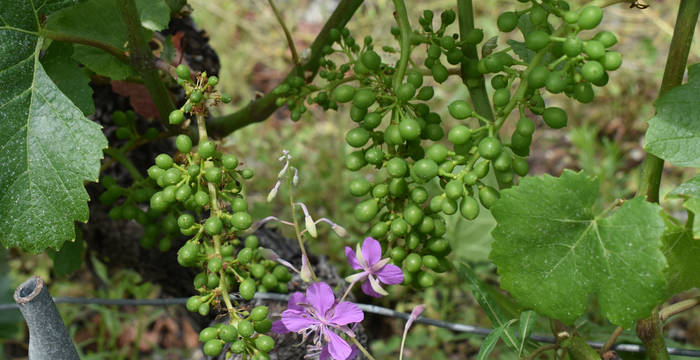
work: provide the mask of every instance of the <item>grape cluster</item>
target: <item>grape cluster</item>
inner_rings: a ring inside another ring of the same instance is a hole
[[[355,206],[354,215],[358,221],[371,224],[368,235],[382,241],[395,265],[403,266],[406,284],[424,288],[434,285],[434,274],[448,270],[450,265],[444,258],[451,251],[449,242],[443,236],[446,231],[444,217],[458,213],[467,220],[476,219],[482,206],[488,209],[499,197],[499,190],[484,179],[492,170],[500,188],[512,186],[517,176],[526,176],[529,170],[528,159],[537,115],[551,128],[558,129],[567,125],[567,114],[563,109],[545,104],[544,91],[554,94],[563,93],[583,103],[593,101],[593,86],[604,86],[608,80],[607,72],[620,68],[621,54],[608,49],[618,41],[613,33],[604,30],[586,41],[580,37],[581,31],[595,29],[602,20],[602,9],[591,5],[573,11],[565,1],[552,0],[534,1],[520,0],[530,4],[526,9],[503,12],[496,21],[500,31],[509,32],[519,27],[524,36],[524,42],[509,41],[510,47],[498,51],[496,42],[489,41],[482,46],[483,59],[467,58],[468,48],[483,43],[484,35],[481,29],[470,30],[462,37],[447,32],[456,17],[453,10],[441,12],[439,28],[433,29],[433,11],[426,10],[419,20],[420,30],[392,28],[392,33],[400,42],[402,31],[410,30],[409,43],[399,44],[412,50],[424,46],[426,54],[423,66],[401,67],[401,60],[395,65],[384,63],[369,36],[359,45],[347,29],[332,29],[329,34],[333,44],[323,48],[320,77],[327,82],[322,86],[305,84],[302,78],[293,78],[273,90],[279,96],[278,105],[289,105],[295,121],[306,109],[304,103],[317,104],[326,109],[337,109],[340,104],[349,103],[349,116],[358,126],[347,132],[345,140],[354,150],[345,157],[345,167],[353,172],[368,166],[377,171],[372,179],[357,177],[349,183],[350,194],[364,199]],[[494,90],[492,97],[494,118],[488,118],[473,110],[469,102],[461,99],[450,103],[447,110],[450,116],[460,122],[446,132],[440,115],[427,103],[434,95],[433,87],[424,83],[424,76],[431,75],[436,84],[445,82],[452,72],[446,65],[462,65],[467,85],[478,85],[487,74]],[[500,130],[507,118],[516,108],[521,114],[510,138],[501,136]],[[385,45],[383,51],[395,53],[400,51]],[[436,194],[433,182],[441,186]],[[558,29],[551,24],[556,19]]]
[[[136,114],[130,110],[123,112],[118,110],[113,113],[112,116],[113,123],[117,126],[115,133],[116,138],[120,140],[128,140],[135,141],[141,138],[148,140],[154,140],[159,136],[160,132],[156,127],[148,127],[141,134],[136,126]]]

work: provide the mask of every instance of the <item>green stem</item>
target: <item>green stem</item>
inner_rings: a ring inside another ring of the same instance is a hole
[[[110,44],[91,39],[71,35],[49,30],[45,30],[43,33],[44,37],[54,40],[59,41],[81,44],[97,48],[106,51],[121,61],[127,63],[129,62],[128,57],[123,50],[116,47]]]
[[[663,78],[659,94],[659,97],[666,93],[666,92],[682,83],[687,63],[688,56],[700,10],[700,1],[696,0],[682,0],[679,6],[677,18],[666,64]],[[664,162],[663,160],[653,155],[648,153],[642,166],[642,177],[638,194],[645,194],[648,201],[658,203],[659,199],[659,190]]]
[[[357,346],[360,351],[370,360],[376,360],[360,342],[354,337],[349,336],[349,338],[354,345]]]
[[[693,308],[696,306],[700,305],[700,296],[695,296],[697,297],[690,298],[668,306],[664,308],[659,311],[659,317],[661,324],[667,320],[673,316]]]
[[[482,116],[493,121],[494,116],[488,95],[485,86],[483,74],[473,78],[468,78],[468,65],[465,61],[462,65],[462,75],[463,83],[467,86],[475,111]],[[464,39],[469,31],[474,29],[474,20],[472,0],[457,0],[458,10],[458,18],[460,33],[460,39]],[[477,49],[475,44],[469,44],[462,47],[465,57],[471,61],[479,61]]]
[[[128,36],[128,47],[130,55],[129,57],[131,65],[140,76],[158,110],[161,121],[167,123],[168,115],[174,108],[173,102],[169,93],[161,79],[159,74],[155,66],[154,57],[146,39],[143,37],[143,30],[137,8],[134,0],[124,0],[118,2],[122,19],[126,25]]]
[[[295,203],[293,195],[293,175],[291,172],[291,165],[287,170],[287,174],[289,190],[289,198],[293,223],[295,232],[302,255],[306,260],[306,261],[309,266],[309,270],[313,281],[318,283],[318,279],[312,267],[303,242],[303,238],[300,229],[296,213],[295,207]]]
[[[258,99],[250,102],[245,106],[232,114],[211,118],[209,120],[208,127],[211,133],[215,136],[224,136],[253,123],[264,121],[280,107],[275,104],[276,100],[279,96],[271,92]],[[329,33],[332,28],[340,29],[344,27],[364,0],[341,0],[341,1],[320,32],[310,47],[311,53],[307,61],[294,67],[281,83],[298,74],[310,74],[308,78],[309,80],[315,76],[319,68],[319,61],[323,55],[322,48],[326,45],[330,45]]]
[[[292,37],[291,33],[285,23],[279,11],[275,5],[273,0],[267,0],[272,9],[274,14],[278,21],[281,26],[286,38],[292,57],[294,64],[296,65],[300,64],[297,50]]]
[[[597,351],[587,344],[585,340],[579,335],[566,326],[559,320],[550,319],[550,326],[559,346],[567,350],[570,356],[574,360],[600,360],[600,356]]]
[[[678,11],[677,18],[671,43],[659,95],[660,96],[682,83],[687,63],[688,56],[700,10],[700,0],[681,0]],[[649,317],[638,321],[636,325],[636,331],[646,350],[649,360],[666,360],[670,358],[665,345],[662,322],[660,321],[658,309],[654,309]],[[664,160],[648,153],[642,165],[642,177],[638,194],[644,194],[649,202],[659,203],[659,190],[664,164]]]
[[[527,356],[522,359],[525,360],[532,360],[542,353],[549,350],[555,350],[559,348],[559,344],[548,344],[546,345],[540,346]]]
[[[123,152],[117,149],[110,147],[103,150],[105,155],[109,156],[124,167],[129,173],[132,177],[134,181],[142,180],[144,178],[139,171],[134,165],[126,156]]]
[[[393,80],[393,86],[395,91],[397,91],[399,86],[403,83],[403,79],[410,59],[411,48],[410,39],[411,32],[412,32],[407,13],[406,6],[403,0],[393,0],[395,11],[396,20],[400,30],[400,37],[399,41],[400,47],[400,55]]]

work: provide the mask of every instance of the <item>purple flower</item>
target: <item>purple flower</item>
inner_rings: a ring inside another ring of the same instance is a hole
[[[338,330],[350,336],[355,336],[348,324],[362,321],[364,317],[362,310],[355,304],[348,302],[336,303],[333,292],[328,284],[319,282],[308,287],[305,295],[297,291],[289,297],[288,309],[282,312],[282,319],[273,324],[272,330],[278,333],[296,332],[303,334],[305,338],[313,333],[314,337],[315,350],[320,351],[321,359],[331,358],[337,360],[346,360],[351,358],[353,350],[349,344],[332,330]],[[324,343],[321,349],[321,339]]]
[[[381,247],[378,241],[368,236],[364,241],[361,248],[359,242],[357,245],[357,252],[355,252],[349,247],[345,247],[345,253],[348,260],[353,269],[363,271],[347,277],[346,280],[352,283],[364,280],[366,278],[370,280],[362,284],[362,289],[365,294],[375,297],[380,297],[388,294],[379,284],[380,281],[385,284],[400,284],[403,280],[403,274],[400,268],[392,264],[389,264],[389,258],[381,259]]]

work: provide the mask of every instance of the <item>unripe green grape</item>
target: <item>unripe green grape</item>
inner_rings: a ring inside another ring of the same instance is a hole
[[[112,115],[112,119],[115,125],[119,127],[123,127],[127,126],[129,122],[124,112],[117,110]]]
[[[364,118],[361,126],[367,130],[371,130],[375,128],[381,124],[382,118],[380,114],[379,113],[371,112],[373,113],[368,113]]]
[[[368,142],[370,137],[370,133],[365,129],[361,127],[357,127],[347,132],[346,137],[345,136],[346,141],[350,146],[358,148],[364,146]]]
[[[376,94],[374,90],[367,88],[363,88],[356,91],[353,97],[353,106],[355,106],[362,109],[366,109],[374,103],[376,99]]]
[[[163,193],[161,192],[156,192],[150,199],[150,206],[153,210],[158,211],[163,211],[168,208],[168,203],[163,197]]]
[[[208,315],[210,311],[210,307],[209,303],[203,303],[199,305],[198,313],[202,316],[206,316]]]
[[[444,202],[445,198],[441,196],[437,196],[433,197],[429,203],[428,208],[429,208],[431,212],[437,212],[442,211],[442,203]]]
[[[464,182],[467,186],[471,186],[477,183],[478,178],[477,174],[473,171],[469,171],[471,172],[467,172],[464,177]]]
[[[402,138],[408,140],[414,140],[419,138],[421,131],[419,122],[414,119],[410,117],[406,117],[400,121],[399,126],[399,130]]]
[[[513,171],[510,169],[503,171],[496,170],[495,172],[496,178],[499,183],[499,184],[503,184],[508,185],[513,183],[514,177]]]
[[[563,42],[562,47],[563,52],[569,57],[574,57],[579,56],[583,48],[583,44],[582,40],[574,36],[570,36]]]
[[[251,215],[246,212],[237,212],[232,215],[230,221],[233,226],[238,230],[247,230],[252,224],[252,219]]]
[[[356,151],[346,155],[345,161],[345,165],[348,170],[352,171],[356,171],[364,167],[367,163],[365,159],[362,151]]]
[[[363,120],[367,113],[367,108],[362,108],[353,105],[350,110],[350,116],[352,121],[360,123]]]
[[[277,285],[278,281],[275,275],[271,273],[270,273],[263,275],[262,281],[262,285],[269,289],[274,289]]]
[[[205,171],[205,179],[209,182],[217,184],[221,182],[222,178],[222,173],[220,168],[213,166],[208,168]]]
[[[574,85],[573,94],[575,99],[582,103],[588,103],[592,101],[594,97],[594,92],[592,87],[589,83],[585,82],[581,82]]]
[[[441,211],[447,215],[453,215],[458,209],[458,205],[456,201],[456,200],[448,198],[447,198],[442,201],[442,206]]]
[[[167,202],[169,204],[175,201],[176,186],[172,185],[168,185],[162,192],[163,200]]]
[[[239,284],[239,292],[242,298],[246,300],[250,300],[254,297],[256,289],[256,285],[254,280],[250,278],[248,278]],[[240,333],[240,325],[238,329]]]
[[[562,71],[556,71],[550,73],[547,79],[545,84],[548,91],[552,93],[559,93],[563,92],[566,88],[568,84],[566,73]]]
[[[437,124],[427,124],[424,131],[423,130],[422,135],[424,135],[424,138],[434,141],[438,141],[442,139],[444,136],[444,132],[441,126]]]
[[[372,197],[377,198],[381,198],[385,197],[388,193],[388,185],[386,184],[377,184],[372,190]]]
[[[262,279],[266,273],[266,270],[263,264],[255,264],[251,265],[250,269],[251,273],[252,276],[257,279]],[[248,252],[247,251],[245,256],[247,256]],[[252,252],[250,252],[250,253],[252,257]]]
[[[238,332],[241,337],[247,338],[252,336],[254,332],[254,328],[252,324],[249,320],[244,319],[239,321],[237,328],[238,328]]]
[[[373,71],[379,70],[381,63],[381,58],[376,52],[372,50],[368,50],[361,55],[361,60],[364,65],[369,69]]]
[[[519,156],[529,156],[529,148],[531,143],[532,137],[530,136],[524,136],[515,131],[511,138],[511,147],[514,153]]]
[[[425,156],[439,164],[444,162],[447,158],[448,152],[447,148],[441,144],[432,144],[427,150]],[[449,140],[449,134],[448,137]]]
[[[419,246],[422,241],[422,238],[415,232],[410,232],[407,237],[406,240],[406,248],[411,250],[415,249]]]
[[[467,32],[467,33],[464,39],[464,41],[468,44],[476,44],[480,43],[483,39],[484,37],[484,33],[482,29],[472,29]]]
[[[415,253],[412,253],[407,256],[406,257],[404,261],[404,269],[409,272],[413,273],[419,271],[422,265],[422,259],[420,255]]]
[[[232,256],[235,250],[234,246],[231,244],[225,244],[221,246],[221,254],[224,258],[224,261],[233,261],[233,258],[227,259],[226,258]]]
[[[206,342],[213,339],[216,339],[218,334],[218,329],[214,327],[208,327],[200,331],[199,337],[199,341],[202,342]]]
[[[226,169],[231,170],[235,169],[238,165],[239,163],[238,159],[235,155],[231,154],[226,154],[221,157],[222,164]]]
[[[198,289],[205,286],[207,281],[207,277],[205,273],[203,272],[201,272],[196,275],[193,282],[195,288]]]
[[[469,103],[463,100],[456,100],[448,105],[448,110],[451,116],[459,120],[466,119],[472,115],[473,111]]]
[[[584,79],[591,82],[599,81],[604,76],[605,72],[604,68],[602,64],[596,61],[587,61],[581,69],[581,74]]]
[[[463,195],[464,191],[464,186],[463,182],[459,179],[453,179],[446,184],[444,193],[447,198],[453,200],[459,199]]]
[[[349,190],[352,195],[358,197],[366,195],[371,189],[371,185],[367,179],[363,178],[358,178],[351,181],[349,185]]]
[[[522,116],[518,122],[516,126],[516,131],[520,134],[524,136],[530,136],[534,133],[535,127],[534,121],[528,117],[524,116]]]
[[[397,98],[400,102],[404,103],[410,101],[414,96],[416,91],[416,87],[411,83],[407,82],[402,84],[398,87],[396,92]]]
[[[498,191],[492,187],[488,186],[484,186],[479,189],[479,199],[481,203],[485,208],[489,209],[500,197],[500,195]]]
[[[406,252],[404,248],[396,246],[397,247],[393,247],[390,251],[390,256],[393,261],[400,262],[406,257]]]
[[[584,53],[593,59],[599,59],[605,55],[605,46],[600,42],[596,40],[591,40],[584,42],[583,48]]]
[[[407,83],[409,83],[413,85],[414,89],[414,91],[422,86],[423,82],[423,77],[422,73],[416,70],[408,70],[406,73],[406,79]]]
[[[201,102],[203,95],[201,91],[199,90],[193,90],[189,97],[190,102],[195,103],[195,104]]]
[[[506,105],[507,105],[510,100],[510,89],[504,88],[500,89],[497,89],[494,93],[493,98],[493,102],[494,106],[498,107],[502,107]]]
[[[528,78],[528,86],[531,88],[536,89],[540,88],[545,85],[550,73],[548,69],[544,66],[540,65],[531,69]]]
[[[535,51],[538,51],[544,48],[548,45],[550,40],[549,35],[545,32],[540,30],[536,30],[531,32],[525,36],[525,43],[528,49]]]
[[[387,162],[386,167],[387,171],[391,177],[400,178],[405,177],[408,172],[408,167],[404,159],[397,157],[395,157]]]
[[[518,21],[518,16],[515,12],[510,11],[501,13],[497,19],[497,25],[498,29],[502,32],[509,32],[515,29]]]
[[[505,151],[502,151],[501,153],[495,161],[494,159],[493,165],[494,169],[498,171],[506,171],[511,169],[512,159],[510,155]]]
[[[231,208],[233,212],[244,212],[248,210],[248,205],[244,198],[234,198],[231,202]]]
[[[542,25],[546,23],[548,14],[546,10],[540,6],[535,5],[537,6],[533,6],[530,10],[530,14],[529,16],[532,23],[536,25]]]
[[[219,218],[215,216],[213,216],[208,218],[205,222],[204,227],[206,233],[210,235],[216,235],[220,233],[223,229],[223,224]]]
[[[211,157],[215,154],[216,148],[216,146],[212,141],[206,140],[198,145],[198,152],[200,156],[204,159],[206,159]]]
[[[155,164],[161,169],[165,170],[170,169],[173,165],[173,159],[167,154],[159,154],[155,159]]]
[[[395,197],[403,197],[408,191],[408,189],[406,181],[402,178],[394,178],[390,180],[388,188],[391,195]]]
[[[612,71],[616,70],[621,67],[622,61],[622,57],[620,53],[615,51],[607,51],[600,61],[603,66],[605,70]]]
[[[480,179],[485,177],[488,173],[490,162],[488,161],[482,161],[478,163],[477,163],[473,170],[473,173]]]
[[[199,175],[201,167],[197,164],[190,164],[189,168],[187,170],[188,174],[192,177],[195,177]]]
[[[368,199],[364,201],[357,204],[354,210],[354,215],[356,219],[360,222],[365,223],[371,221],[376,215],[379,209],[376,199]]]
[[[479,143],[478,148],[481,157],[487,159],[492,160],[497,158],[500,154],[502,150],[502,146],[500,142],[497,138],[490,136],[483,138]]]
[[[179,216],[177,221],[179,228],[184,229],[191,227],[195,222],[195,220],[193,216],[189,214],[185,213],[184,213]]]
[[[379,239],[384,237],[387,233],[389,229],[389,227],[387,223],[384,222],[380,222],[374,225],[373,225],[369,232],[370,236],[376,239]]]
[[[424,215],[422,209],[415,205],[412,204],[405,207],[403,215],[406,222],[411,225],[414,226],[418,225],[422,220]]]
[[[384,138],[385,142],[389,145],[398,145],[403,144],[404,140],[401,135],[398,125],[392,124],[386,128],[384,134]]]
[[[213,289],[217,287],[219,285],[220,281],[218,274],[214,273],[211,273],[207,274],[207,287],[211,289]]]
[[[544,121],[552,128],[557,129],[565,127],[567,123],[567,116],[566,112],[562,109],[557,107],[550,107],[545,109],[543,116]]]
[[[207,263],[207,267],[210,272],[217,272],[221,269],[222,265],[222,262],[220,258],[211,258]]]
[[[183,153],[187,153],[191,151],[192,147],[192,141],[190,137],[184,134],[180,134],[176,139],[176,147],[179,151]]]
[[[185,80],[190,80],[190,70],[188,66],[184,64],[179,64],[176,68],[176,73],[178,77],[179,78]]]
[[[264,352],[268,352],[272,350],[274,347],[275,343],[272,337],[265,335],[260,335],[256,338],[255,342],[256,348]]]
[[[196,192],[194,196],[195,202],[200,206],[204,206],[208,204],[210,199],[209,200],[209,196],[206,192],[199,190],[201,191]]]
[[[458,48],[451,48],[453,49],[449,50],[446,56],[447,62],[452,65],[455,65],[460,64],[464,57],[464,55],[460,49]]]
[[[603,31],[595,35],[594,39],[599,41],[607,48],[608,48],[616,44],[618,40],[616,35],[613,33],[609,31]]]
[[[355,88],[349,85],[341,85],[335,88],[333,92],[333,96],[337,102],[342,103],[348,102],[348,101],[352,100],[355,93]]]
[[[573,11],[567,11],[564,15],[564,21],[569,24],[575,24],[578,20],[579,17],[577,12]]]
[[[415,97],[419,100],[423,101],[427,101],[431,99],[434,95],[434,91],[433,87],[429,86],[425,86],[420,89]]]
[[[505,75],[500,74],[495,76],[491,79],[491,84],[494,89],[500,89],[505,88],[508,84],[508,79]]]
[[[413,171],[417,177],[425,181],[430,180],[436,176],[438,172],[438,166],[436,162],[430,159],[421,159],[416,162],[413,167]]]
[[[418,284],[421,288],[428,288],[433,286],[434,284],[434,277],[430,273],[423,271],[422,271],[417,274],[416,280]]]
[[[427,55],[429,59],[438,59],[442,53],[440,47],[434,44],[433,44],[429,46],[427,50]]]
[[[228,343],[232,342],[236,340],[238,336],[238,332],[235,326],[234,326],[230,324],[225,324],[220,327],[218,331],[219,338],[224,341]]]
[[[254,175],[254,171],[251,169],[245,169],[241,171],[241,176],[245,179],[249,179],[253,177]]]
[[[452,50],[455,46],[455,41],[453,37],[451,36],[446,35],[441,37],[439,41],[441,47],[447,50]]]
[[[588,5],[581,9],[579,13],[579,17],[577,22],[580,28],[584,30],[588,30],[597,27],[600,23],[602,19],[603,14],[602,10],[598,7],[593,5]]]
[[[273,273],[280,281],[285,282],[291,280],[291,275],[288,270],[284,266],[280,265],[278,265],[273,269]]]
[[[465,219],[472,220],[478,217],[480,209],[479,205],[475,199],[471,196],[464,196],[460,204],[460,213]]]
[[[400,237],[406,234],[408,230],[408,226],[407,222],[403,219],[399,218],[395,218],[391,223],[390,228],[392,234],[397,237]]]
[[[429,255],[424,255],[422,258],[422,262],[425,267],[429,269],[433,269],[438,267],[438,259],[433,255],[427,254]]]
[[[439,83],[443,83],[448,78],[449,74],[447,68],[439,62],[436,62],[431,68],[431,70],[434,80]]]
[[[187,301],[186,306],[187,310],[191,312],[197,312],[199,307],[201,303],[200,297],[195,295],[196,296],[191,296]],[[201,332],[200,335],[201,337]]]
[[[435,222],[433,218],[429,216],[424,216],[422,220],[418,226],[418,231],[424,234],[428,234],[432,233],[435,228]]]
[[[173,125],[177,125],[181,124],[184,120],[184,112],[181,110],[173,110],[169,115],[169,123]]]
[[[529,165],[526,159],[516,157],[516,158],[513,159],[512,167],[516,174],[517,174],[522,177],[527,175],[529,171]]]

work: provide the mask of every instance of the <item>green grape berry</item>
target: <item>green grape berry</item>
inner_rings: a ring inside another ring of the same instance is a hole
[[[604,77],[605,73],[605,69],[601,63],[597,61],[588,61],[582,66],[581,71],[581,76],[586,80],[594,83]]]
[[[472,115],[473,111],[470,105],[466,101],[462,100],[456,100],[448,105],[448,111],[452,117],[459,120],[466,119]]]
[[[427,150],[425,156],[439,164],[444,162],[447,158],[448,152],[447,148],[441,144],[432,144]],[[449,134],[448,137],[449,140]]]
[[[366,195],[371,189],[371,184],[367,179],[363,178],[358,178],[351,181],[349,185],[349,190],[352,195],[358,197]]]
[[[169,123],[173,125],[177,125],[181,124],[184,120],[184,112],[181,110],[173,110],[169,115]]]
[[[467,143],[470,139],[472,132],[470,128],[464,125],[459,125],[454,127],[449,131],[448,136],[448,140],[453,144],[457,145],[461,145]]]
[[[220,234],[223,229],[223,224],[221,220],[217,217],[213,216],[208,218],[205,222],[204,227],[206,233],[210,235],[215,235]]]
[[[190,70],[188,66],[184,64],[179,64],[176,68],[176,73],[178,77],[179,78],[185,80],[190,80]]]
[[[246,212],[237,212],[232,215],[230,220],[231,224],[238,230],[247,230],[252,224],[252,219],[251,215]]]
[[[206,342],[213,339],[217,339],[218,331],[219,330],[214,327],[208,327],[200,331],[199,338],[200,342]]]
[[[333,91],[333,95],[336,101],[340,103],[344,103],[349,101],[352,100],[355,93],[355,88],[349,85],[340,85]]]
[[[209,182],[217,184],[221,182],[222,178],[222,173],[220,168],[213,166],[212,167],[208,167],[205,171],[204,176],[205,174],[205,179]]]
[[[196,296],[191,296],[187,301],[186,306],[187,310],[191,312],[197,312],[199,307],[201,303],[200,297],[195,295]],[[201,332],[200,335],[201,337]]]
[[[269,311],[267,306],[262,305],[256,307],[252,310],[250,314],[250,318],[254,321],[261,321],[267,318],[268,313]]]
[[[408,165],[404,159],[398,157],[394,157],[386,163],[386,169],[390,176],[397,178],[401,178],[405,176],[408,172]]]
[[[500,194],[495,188],[488,186],[484,186],[479,189],[479,198],[483,206],[488,209],[500,198]]]
[[[593,59],[599,59],[605,55],[605,47],[600,41],[594,40],[591,40],[584,42],[583,49],[584,53]]]
[[[593,38],[599,41],[607,48],[608,48],[614,45],[618,42],[617,36],[613,33],[609,31],[601,31]]]
[[[592,29],[598,26],[602,19],[603,13],[600,7],[592,5],[588,5],[580,10],[578,19],[577,23],[581,29],[586,30]]]
[[[430,159],[421,159],[416,162],[413,167],[413,172],[414,170],[416,176],[422,180],[427,181],[435,177],[438,173],[438,166],[436,162]]]
[[[399,125],[399,131],[403,139],[410,140],[414,140],[419,138],[421,132],[420,125],[418,121],[410,117],[405,117],[407,118],[402,119]]]
[[[604,55],[600,61],[606,71],[612,71],[616,70],[621,67],[622,61],[622,57],[621,53],[614,51],[607,51]]]
[[[583,48],[583,41],[576,37],[570,36],[563,42],[562,47],[563,52],[569,57],[574,57],[578,56],[581,52]]]
[[[379,70],[381,65],[381,58],[376,52],[372,50],[368,50],[361,55],[361,60],[364,65],[369,69],[373,71]]]
[[[549,78],[550,73],[546,66],[539,65],[530,69],[530,73],[528,75],[528,86],[531,88],[536,89],[540,88],[545,85],[548,78]]]
[[[203,97],[201,90],[195,90],[190,94],[189,101],[196,104],[202,101]]]
[[[407,256],[406,257],[404,261],[404,269],[409,272],[413,273],[419,271],[422,265],[422,259],[420,255],[416,253],[412,253]]]
[[[223,348],[223,341],[217,339],[213,339],[208,341],[204,344],[203,351],[206,355],[211,356],[218,356],[221,352]]]
[[[502,146],[500,141],[494,137],[490,136],[486,137],[479,142],[478,149],[481,156],[486,159],[493,160],[497,158],[500,154],[502,150]]]
[[[543,31],[539,30],[535,30],[526,35],[525,39],[525,43],[528,49],[535,51],[538,51],[546,47],[549,43],[550,39],[549,34]]]
[[[500,88],[502,89],[497,89],[494,93],[493,98],[493,102],[494,106],[499,107],[503,107],[509,103],[510,99],[510,89],[504,88]]]
[[[464,196],[460,204],[460,213],[465,219],[472,220],[478,217],[480,209],[479,205],[475,199],[471,196]]]
[[[274,348],[275,343],[273,338],[267,335],[260,335],[256,338],[255,342],[256,348],[264,352],[268,352]]]
[[[439,83],[442,83],[448,79],[449,73],[446,67],[439,62],[436,62],[431,68],[431,70],[434,80]]]
[[[518,21],[518,16],[515,12],[509,11],[507,12],[502,12],[497,19],[497,23],[498,29],[502,32],[509,32],[515,29]]]
[[[401,84],[398,88],[396,92],[397,97],[399,101],[404,103],[409,101],[410,100],[414,97],[416,91],[416,87],[411,83],[410,82],[406,82],[406,83]]]
[[[516,131],[523,136],[530,136],[534,133],[535,127],[534,121],[528,117],[524,116],[522,116],[518,122],[516,126]]]
[[[356,91],[353,97],[353,105],[361,109],[366,109],[374,103],[376,99],[376,94],[374,90],[367,88],[363,88]]]
[[[186,213],[182,213],[178,218],[177,222],[180,229],[186,229],[194,225],[195,221],[194,217],[191,215]]]
[[[526,159],[525,159],[517,157],[513,159],[512,167],[515,173],[522,177],[527,175],[529,171],[529,165]]]
[[[592,101],[594,97],[594,92],[592,87],[589,83],[585,82],[581,82],[574,85],[573,91],[573,95],[575,99],[582,103],[588,103]]]
[[[241,337],[247,338],[252,336],[254,332],[254,328],[252,323],[248,320],[244,319],[239,321],[238,326],[238,332]]]
[[[207,140],[203,141],[205,142],[200,143],[198,148],[198,152],[201,157],[205,159],[212,157],[215,154],[216,150],[216,146],[214,142]]]
[[[376,215],[379,209],[376,199],[368,199],[364,201],[357,204],[354,210],[354,215],[357,220],[364,223],[371,221]]]
[[[164,170],[170,169],[173,165],[173,159],[167,154],[160,154],[156,157],[155,162],[156,166]]]
[[[414,86],[415,90],[421,87],[423,83],[423,76],[421,72],[414,70],[410,70],[406,72],[406,81]]]
[[[567,123],[567,116],[566,112],[562,109],[557,107],[550,107],[545,109],[543,116],[544,121],[552,128],[557,129],[565,127]]]
[[[218,335],[220,339],[228,343],[235,341],[238,337],[238,332],[235,326],[234,326],[230,324],[225,324],[220,327],[218,331]]]
[[[239,292],[242,298],[246,300],[250,300],[254,297],[256,290],[256,285],[254,280],[250,278],[247,279],[240,283],[239,288]],[[240,331],[240,325],[239,327],[239,333]]]
[[[231,170],[235,169],[238,165],[239,163],[238,159],[235,155],[231,154],[226,154],[221,157],[222,164],[226,169]]]
[[[191,138],[187,135],[183,134],[177,136],[176,141],[176,147],[180,152],[184,153],[188,153],[191,151],[192,147],[192,142]]]

